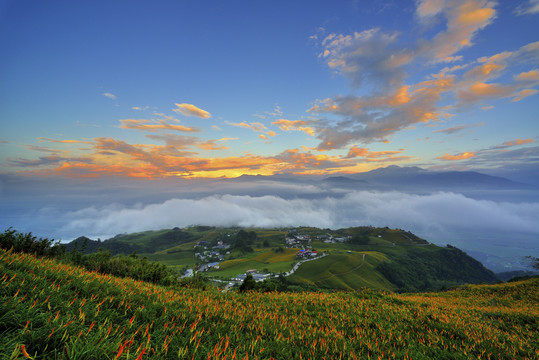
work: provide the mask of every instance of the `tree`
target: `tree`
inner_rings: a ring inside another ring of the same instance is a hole
[[[535,270],[539,271],[539,258],[537,257],[530,256],[526,256],[527,259],[531,261],[531,262],[530,266]]]
[[[257,285],[256,282],[251,274],[248,274],[241,285],[240,284],[239,291],[242,292],[243,292],[256,289]]]

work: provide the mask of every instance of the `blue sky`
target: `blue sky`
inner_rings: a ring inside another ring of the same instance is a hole
[[[367,1],[44,1],[0,1],[0,119],[0,173],[34,177],[213,177],[284,173],[319,174],[358,172],[394,164],[404,166],[417,165],[432,169],[489,170],[537,165],[539,60],[539,40],[537,36],[538,1],[494,1],[477,0]]]

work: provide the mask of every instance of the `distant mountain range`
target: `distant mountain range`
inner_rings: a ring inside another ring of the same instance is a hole
[[[489,175],[473,171],[432,171],[423,169],[419,167],[402,167],[393,165],[384,168],[380,168],[367,172],[351,174],[337,174],[325,177],[309,175],[300,175],[280,174],[269,176],[254,176],[246,175],[228,180],[233,182],[258,181],[289,182],[341,187],[349,188],[389,190],[387,189],[404,190],[451,190],[456,191],[465,190],[528,189],[534,189],[534,186],[510,180],[503,177]]]

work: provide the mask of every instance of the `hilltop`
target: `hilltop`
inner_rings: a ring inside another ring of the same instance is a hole
[[[178,228],[119,235],[104,241],[95,241],[82,237],[66,245],[68,251],[84,249],[89,254],[101,248],[115,254],[137,254],[150,260],[161,262],[182,272],[187,270],[203,272],[206,276],[227,282],[248,271],[265,274],[261,279],[284,274],[289,285],[313,289],[328,289],[355,290],[364,287],[402,292],[407,291],[439,290],[467,283],[492,283],[497,281],[496,276],[479,262],[457,248],[450,246],[444,247],[436,246],[408,231],[398,229],[380,228],[367,226],[334,230],[309,227],[270,229],[259,229],[225,228],[205,226],[194,226],[182,229]],[[300,266],[294,265],[302,261]]]
[[[0,249],[0,358],[69,359],[208,359],[301,359],[344,358],[457,359],[480,358],[511,359],[531,359],[537,356],[536,342],[539,314],[539,282],[537,278],[524,281],[494,285],[471,285],[440,293],[398,294],[365,289],[354,292],[245,292],[222,292],[212,289],[166,287],[90,271],[56,260]]]

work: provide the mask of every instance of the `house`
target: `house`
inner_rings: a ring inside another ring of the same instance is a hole
[[[255,272],[250,274],[252,275],[252,276],[255,281],[258,282],[265,280],[270,274],[260,274]],[[243,273],[245,274],[241,274],[237,275],[234,279],[231,279],[234,281],[243,282],[247,276],[249,274]]]
[[[211,262],[213,263],[204,264],[200,266],[198,270],[199,272],[203,272],[208,270],[212,268],[218,269],[219,267],[219,263],[217,262]]]
[[[179,278],[184,278],[191,277],[195,274],[194,273],[193,269],[187,269],[187,271]]]

